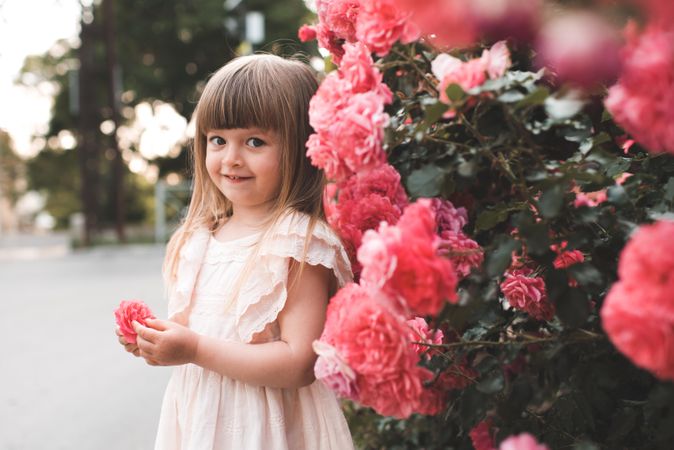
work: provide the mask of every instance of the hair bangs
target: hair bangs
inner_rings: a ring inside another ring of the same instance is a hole
[[[287,125],[284,120],[285,114],[283,102],[278,101],[279,97],[273,74],[274,68],[262,59],[250,60],[246,57],[241,57],[219,70],[208,84],[202,96],[203,100],[199,106],[197,114],[197,122],[200,133],[205,135],[209,130],[218,129],[251,128],[259,128],[264,130],[283,131]]]

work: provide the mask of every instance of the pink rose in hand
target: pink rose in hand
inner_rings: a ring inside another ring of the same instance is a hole
[[[133,322],[134,320],[145,326],[146,324],[146,319],[154,319],[155,317],[150,309],[144,302],[136,300],[123,300],[114,312],[116,321],[125,340],[129,343],[135,344],[137,335],[133,327]]]

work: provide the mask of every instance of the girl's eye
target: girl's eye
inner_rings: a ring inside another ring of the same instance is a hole
[[[225,140],[222,138],[218,136],[214,136],[208,139],[213,144],[217,146],[221,146],[225,144]]]
[[[258,138],[252,137],[254,138],[250,138],[247,142],[247,146],[248,145],[255,148],[260,147],[266,144],[264,141]]]

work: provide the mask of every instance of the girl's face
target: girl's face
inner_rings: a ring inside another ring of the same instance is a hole
[[[245,128],[241,129],[222,129],[210,130],[206,135],[206,168],[211,179],[223,195],[232,202],[234,209],[263,209],[268,207],[270,202],[278,195],[281,179],[280,166],[281,144],[276,133],[255,128]]]

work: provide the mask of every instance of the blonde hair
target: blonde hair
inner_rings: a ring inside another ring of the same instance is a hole
[[[193,190],[187,214],[169,241],[163,267],[164,276],[168,289],[175,281],[180,251],[194,231],[204,227],[213,232],[219,229],[232,214],[232,204],[217,188],[208,175],[205,163],[206,153],[206,133],[210,130],[254,127],[277,132],[281,146],[280,168],[281,184],[269,216],[262,225],[261,238],[255,245],[243,269],[229,302],[235,299],[253,267],[262,246],[271,237],[273,228],[288,211],[305,212],[310,218],[300,269],[294,274],[293,283],[301,276],[312,232],[318,220],[325,223],[322,195],[326,180],[323,172],[312,165],[306,155],[305,143],[312,132],[308,115],[309,103],[319,84],[311,68],[303,62],[267,54],[259,54],[235,58],[216,72],[207,83],[194,112],[196,128],[190,160],[193,174]]]

